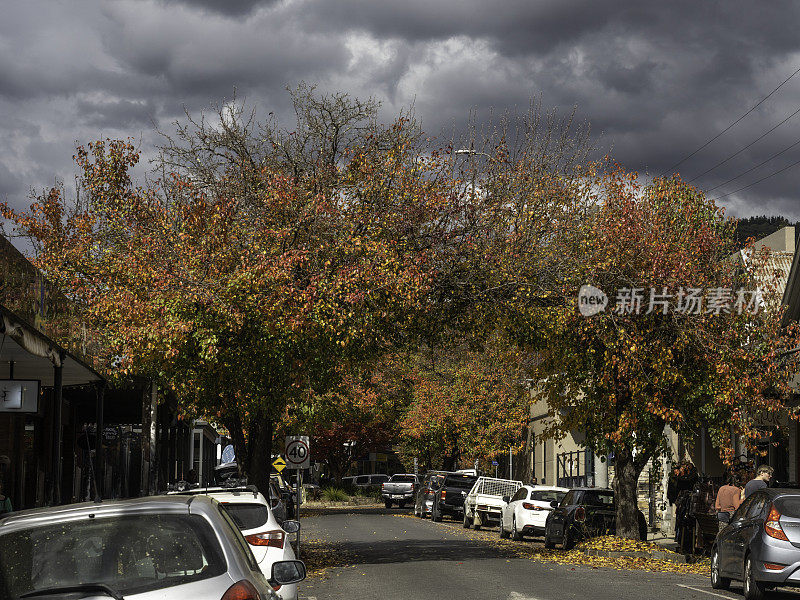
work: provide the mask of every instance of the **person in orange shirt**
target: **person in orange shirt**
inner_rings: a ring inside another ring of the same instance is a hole
[[[715,505],[719,522],[719,531],[726,526],[732,515],[741,503],[742,488],[739,486],[739,482],[735,475],[730,475],[727,483],[719,488],[716,498]]]

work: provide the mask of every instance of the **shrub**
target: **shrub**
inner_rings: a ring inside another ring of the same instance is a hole
[[[343,489],[337,488],[331,487],[333,488],[327,488],[323,490],[321,496],[324,501],[333,502],[344,502],[349,500],[349,496]]]

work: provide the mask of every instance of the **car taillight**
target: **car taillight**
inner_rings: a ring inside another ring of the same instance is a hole
[[[443,502],[445,499],[446,495],[446,491],[444,490],[442,490],[440,496],[440,498]]]
[[[769,536],[773,538],[785,541],[789,541],[780,524],[781,513],[773,505],[770,511],[764,526],[765,533]]]
[[[284,544],[285,532],[282,530],[274,530],[245,536],[246,541],[250,544],[256,546],[266,546],[278,548],[283,548]]]
[[[586,518],[585,508],[583,507],[578,507],[575,512],[574,519],[578,522],[584,522]]]
[[[260,595],[253,585],[248,580],[241,580],[233,585],[226,591],[221,600],[260,600]]]
[[[522,506],[524,509],[537,511],[541,510],[545,510],[544,509],[531,503],[525,502],[523,502]]]

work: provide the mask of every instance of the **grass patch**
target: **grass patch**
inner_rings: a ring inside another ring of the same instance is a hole
[[[344,502],[349,501],[350,497],[345,490],[339,488],[331,487],[322,490],[321,497],[323,501],[332,502]]]

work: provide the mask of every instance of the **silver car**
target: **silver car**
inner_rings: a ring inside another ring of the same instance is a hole
[[[21,512],[0,520],[0,597],[16,600],[29,598],[56,599],[77,596],[87,599],[163,600],[191,598],[195,600],[265,600],[273,597],[272,586],[287,585],[303,579],[306,570],[300,560],[274,563],[270,581],[262,574],[248,545],[224,507],[207,496],[157,496],[130,500],[80,504]]]
[[[711,584],[714,589],[726,589],[732,579],[742,580],[745,599],[758,600],[764,597],[770,589],[780,586],[800,586],[800,491],[795,489],[768,488],[752,493],[732,515],[729,522],[719,533],[712,549],[711,562]]]

